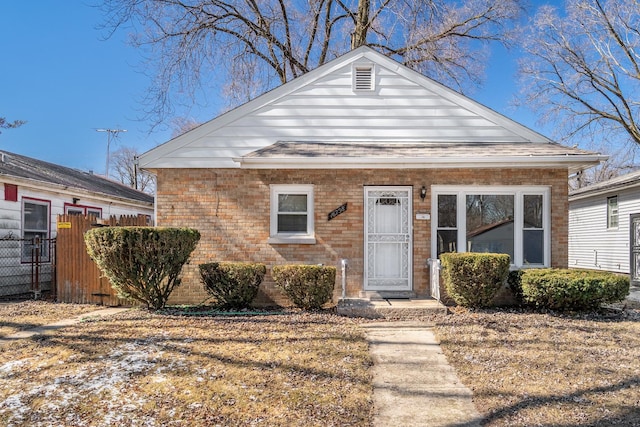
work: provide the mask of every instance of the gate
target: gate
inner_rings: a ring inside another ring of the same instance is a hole
[[[116,293],[108,279],[104,277],[95,263],[88,255],[84,241],[84,233],[94,227],[107,226],[147,226],[146,218],[137,216],[122,216],[118,218],[113,216],[107,220],[97,220],[94,216],[68,215],[58,215],[57,246],[58,253],[56,270],[57,276],[57,298],[59,302],[72,303],[85,303],[116,306],[129,303],[117,297]]]
[[[40,298],[42,293],[55,292],[56,239],[42,239],[38,237],[27,239],[16,238],[10,236],[0,239],[0,299],[19,299],[24,298],[30,294],[36,299]]]

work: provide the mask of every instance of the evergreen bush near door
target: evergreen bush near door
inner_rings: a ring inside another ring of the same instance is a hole
[[[200,239],[200,233],[196,230],[188,228],[120,227],[103,227],[86,231],[84,238],[89,254],[117,291],[119,297],[144,304],[149,308],[157,310],[164,307],[173,289],[180,284],[179,273]]]
[[[457,304],[467,307],[486,307],[490,305],[495,296],[506,280],[509,272],[510,258],[508,254],[478,253],[445,253],[440,255],[442,266],[442,273],[447,293]]]
[[[297,307],[305,309],[319,309],[325,304],[331,300],[335,284],[336,272],[336,267],[313,265],[281,265],[272,267],[271,275],[276,285]]]

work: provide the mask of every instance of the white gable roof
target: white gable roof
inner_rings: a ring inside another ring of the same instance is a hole
[[[236,168],[241,166],[243,156],[280,142],[364,143],[369,144],[418,143],[423,144],[517,143],[554,144],[544,136],[426,77],[367,47],[361,47],[196,128],[140,156],[140,166],[144,168]],[[363,65],[373,67],[373,90],[354,90],[354,68]],[[601,159],[594,155],[591,164]]]

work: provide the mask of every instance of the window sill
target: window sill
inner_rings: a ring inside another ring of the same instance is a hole
[[[314,236],[287,237],[279,236],[273,236],[268,239],[267,243],[272,244],[316,244],[316,240]]]

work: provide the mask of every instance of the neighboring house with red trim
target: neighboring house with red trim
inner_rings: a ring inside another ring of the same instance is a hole
[[[48,242],[56,237],[57,227],[57,215],[62,214],[94,215],[98,218],[118,217],[122,215],[142,215],[148,218],[151,225],[154,211],[153,196],[131,188],[119,183],[94,174],[46,162],[36,159],[0,150],[0,296],[17,294],[29,291],[31,284],[31,263],[33,255],[33,245],[27,243],[37,236],[42,242],[40,253],[44,262],[50,262]]]
[[[184,272],[183,285],[174,291],[171,303],[201,302],[207,296],[200,283],[197,265],[209,261],[253,261],[272,265],[302,263],[340,266],[347,259],[344,294],[350,298],[386,296],[425,297],[431,294],[427,261],[446,251],[466,251],[472,230],[500,223],[512,224],[484,234],[482,247],[492,247],[491,234],[500,239],[500,247],[509,248],[513,268],[552,266],[567,267],[568,237],[568,174],[600,163],[605,155],[559,145],[530,129],[366,47],[361,47],[141,155],[139,165],[157,175],[156,220],[159,226],[195,227],[203,235]],[[280,303],[285,301],[267,274],[260,293],[259,303]],[[340,297],[342,278],[337,277],[335,296]]]

